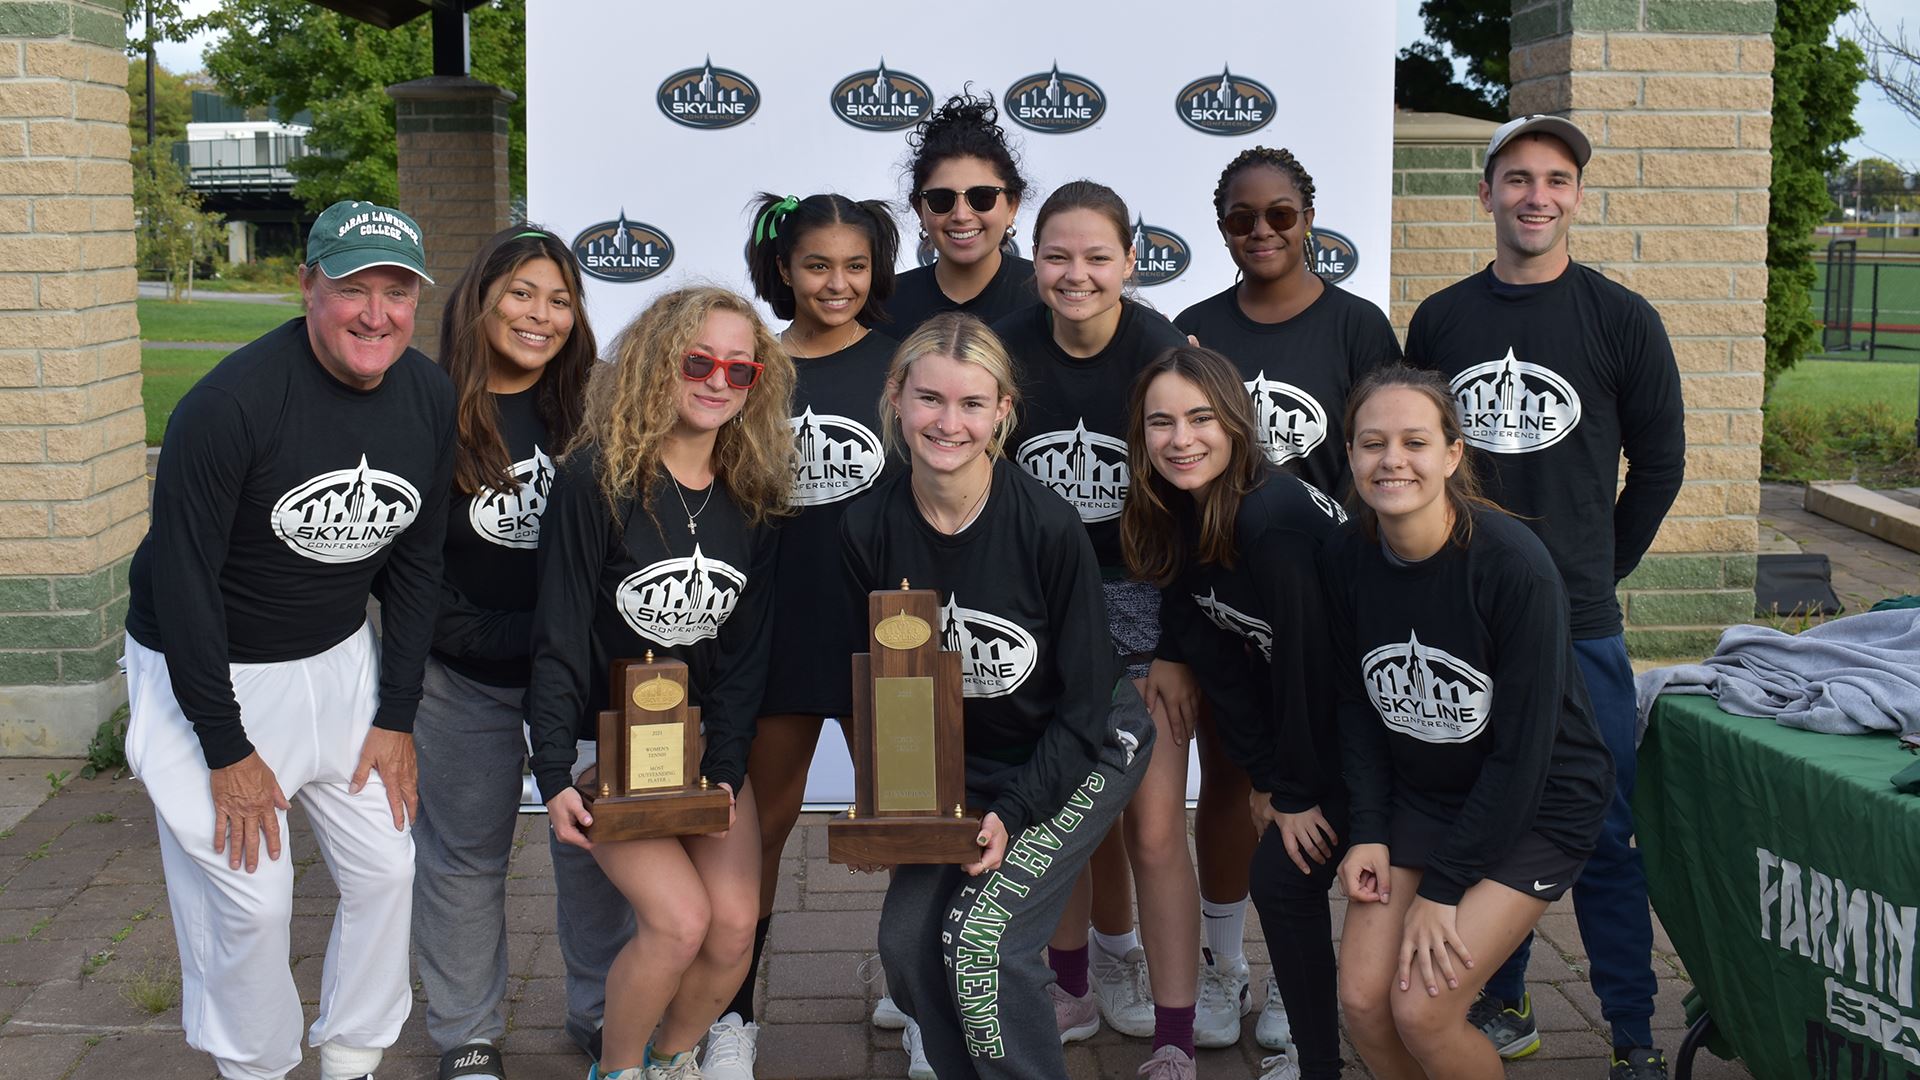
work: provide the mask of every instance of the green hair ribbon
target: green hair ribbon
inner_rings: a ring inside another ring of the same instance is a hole
[[[753,242],[756,246],[765,240],[777,237],[779,222],[798,207],[800,201],[797,197],[789,195],[762,212],[756,222],[753,235]]]
[[[549,234],[541,230],[530,230],[517,233],[512,239],[517,239],[531,237],[544,237]]]

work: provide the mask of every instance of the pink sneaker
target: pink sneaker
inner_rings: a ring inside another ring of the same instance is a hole
[[[1150,1080],[1196,1080],[1196,1065],[1193,1059],[1178,1048],[1164,1045],[1144,1062],[1137,1074]]]
[[[1093,992],[1077,997],[1068,994],[1056,982],[1047,984],[1047,993],[1053,1004],[1062,1044],[1087,1039],[1097,1033],[1100,1027],[1100,1017],[1097,1003]]]

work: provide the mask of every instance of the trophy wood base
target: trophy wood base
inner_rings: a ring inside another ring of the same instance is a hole
[[[980,860],[982,849],[976,842],[981,826],[979,817],[923,816],[884,816],[850,819],[843,816],[828,819],[828,862],[855,865],[965,864]]]
[[[627,796],[609,796],[593,799],[587,807],[594,821],[586,830],[589,839],[596,843],[717,833],[728,830],[730,798],[726,790],[715,788],[708,791],[651,793]]]

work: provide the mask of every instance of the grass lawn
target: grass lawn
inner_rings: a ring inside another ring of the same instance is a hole
[[[154,299],[140,299],[137,306],[142,339],[148,341],[199,341],[241,343],[248,342],[301,313],[300,307],[207,300],[177,303]]]
[[[184,393],[228,352],[222,349],[142,349],[142,394],[147,426],[146,442],[150,447],[159,445],[172,411]]]
[[[1800,405],[1824,410],[1846,405],[1858,405],[1877,401],[1887,403],[1896,419],[1912,427],[1920,401],[1920,367],[1911,364],[1822,360],[1809,358],[1781,374],[1772,391],[1769,405]]]
[[[1920,452],[1915,439],[1916,398],[1920,396],[1920,364],[1807,359],[1780,375],[1767,402],[1762,450],[1764,474],[1770,478],[1788,480],[1852,479],[1871,487],[1902,487],[1920,484]]]

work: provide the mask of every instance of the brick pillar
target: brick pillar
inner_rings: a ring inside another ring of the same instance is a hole
[[[435,76],[389,87],[387,92],[395,100],[400,206],[422,227],[427,269],[439,285],[424,289],[413,344],[431,357],[436,355],[438,324],[446,293],[484,239],[509,224],[508,107],[515,97],[510,91],[466,77]]]
[[[124,680],[116,673],[126,607],[128,561],[146,526],[145,452],[138,337],[122,3],[45,0],[0,4],[0,755],[75,755],[83,752],[97,725],[125,700]]]
[[[1412,314],[1424,298],[1485,267],[1494,258],[1493,233],[1477,197],[1488,142],[1497,126],[1495,122],[1456,115],[1397,111],[1394,128],[1390,319],[1403,342]]]
[[[1688,657],[1709,654],[1725,625],[1751,620],[1759,499],[1766,235],[1770,173],[1774,3],[1769,0],[1514,0],[1511,27],[1512,111],[1558,113],[1578,123],[1595,144],[1580,219],[1572,228],[1572,255],[1643,294],[1658,309],[1670,335],[1682,377],[1688,447],[1685,484],[1647,559],[1620,588],[1629,645],[1636,657]]]

